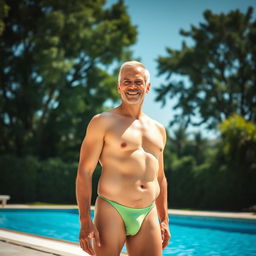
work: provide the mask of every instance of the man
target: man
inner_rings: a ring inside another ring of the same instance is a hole
[[[82,249],[91,255],[104,256],[119,256],[125,242],[129,256],[162,256],[162,248],[166,247],[170,238],[168,223],[167,190],[167,184],[163,164],[163,152],[166,141],[166,135],[164,127],[150,118],[141,111],[145,95],[150,91],[150,76],[148,71],[140,62],[134,61],[124,62],[119,72],[117,89],[122,101],[121,105],[111,110],[94,116],[88,125],[85,137],[81,147],[79,164],[76,183],[76,193],[79,210],[81,226],[80,235],[80,245]],[[95,207],[95,218],[93,223],[90,216],[90,210],[92,187],[92,175],[99,160],[102,167],[102,172],[98,187],[98,196]]]

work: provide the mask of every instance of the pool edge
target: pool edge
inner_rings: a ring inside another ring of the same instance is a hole
[[[3,228],[0,228],[0,240],[5,242],[14,244],[35,249],[43,252],[52,253],[63,256],[89,256],[89,254],[85,253],[80,247],[78,243],[63,240],[59,239],[46,237],[38,235],[23,232],[11,230]],[[123,253],[119,256],[127,256],[127,254]]]
[[[189,210],[171,209],[173,208],[167,210],[169,214],[180,215],[194,216],[219,217],[227,218],[246,219],[255,219],[256,221],[256,214],[252,212],[238,212],[218,211],[209,211]],[[44,205],[46,206],[38,205],[37,205],[15,204],[7,204],[4,208],[0,208],[0,210],[3,209],[59,209],[68,210],[72,209],[74,210],[78,210],[78,209],[77,205],[53,205],[55,206],[49,205]],[[93,206],[91,206],[91,210],[93,210],[96,208]]]
[[[177,215],[194,216],[207,217],[220,218],[224,218],[241,219],[256,220],[256,215],[251,212],[226,212],[208,211],[199,211],[193,210],[195,211],[187,210],[169,209],[168,212],[170,214]]]

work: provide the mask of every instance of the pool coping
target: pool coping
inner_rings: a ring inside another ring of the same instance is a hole
[[[256,215],[252,212],[234,212],[216,211],[200,211],[192,210],[194,211],[188,210],[181,210],[172,209],[168,210],[168,213],[173,215],[192,216],[215,218],[243,219],[248,220],[256,220]]]
[[[27,233],[3,228],[0,228],[0,241],[25,247],[48,253],[64,256],[91,256],[85,252],[80,248],[79,244],[74,242],[62,240],[54,238],[46,237],[34,234]],[[128,255],[122,252],[120,256],[126,256]]]
[[[84,256],[88,256],[90,255],[84,252],[83,252],[79,245],[73,242],[65,241],[33,234],[2,228],[0,228],[0,240],[8,243],[12,243],[18,245],[31,248],[50,253],[52,253],[65,256],[75,256],[80,255]]]

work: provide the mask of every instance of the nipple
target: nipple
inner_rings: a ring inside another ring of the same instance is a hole
[[[122,144],[121,142],[121,147],[123,148],[127,146],[127,143],[123,142]]]

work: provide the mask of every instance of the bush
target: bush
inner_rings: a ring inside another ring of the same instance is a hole
[[[77,164],[73,163],[64,163],[61,159],[57,158],[51,158],[41,162],[40,167],[38,171],[37,188],[37,200],[46,202],[55,203],[75,203],[75,180],[76,176]]]
[[[194,202],[195,200],[193,192],[194,190],[194,176],[193,171],[195,164],[194,158],[189,156],[185,156],[174,162],[171,171],[166,172],[166,176],[168,181],[168,189],[169,207],[182,208],[194,207]]]
[[[220,128],[221,136],[215,145],[207,150],[207,154],[203,163],[199,164],[194,154],[185,155],[179,158],[173,156],[166,154],[169,160],[165,159],[167,169],[166,174],[168,182],[169,207],[180,208],[206,209],[211,210],[240,210],[247,209],[256,204],[256,124],[246,121],[240,116],[235,114],[220,124]]]
[[[9,155],[5,155],[0,157],[1,174],[0,185],[0,194],[7,194],[11,196],[11,202],[13,203],[30,202],[35,201],[37,197],[36,193],[37,181],[37,176],[38,170],[40,165],[36,158],[31,156],[28,156],[24,158],[20,158]]]
[[[75,180],[77,167],[77,163],[65,163],[61,160],[57,158],[47,159],[49,160],[39,161],[36,157],[28,156],[24,158],[20,158],[10,155],[0,156],[1,175],[0,184],[0,194],[7,194],[11,196],[10,203],[22,203],[39,201],[43,202],[60,203],[76,203],[75,194]]]

